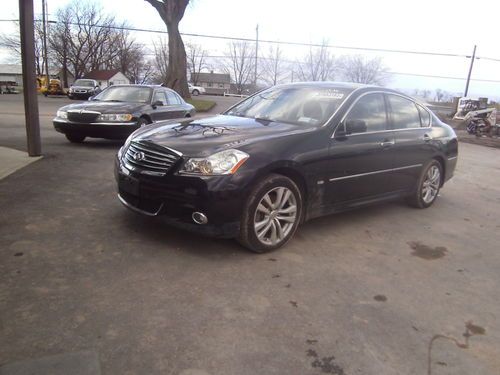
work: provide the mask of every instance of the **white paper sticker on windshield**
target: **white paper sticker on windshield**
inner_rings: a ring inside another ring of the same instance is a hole
[[[321,91],[316,93],[316,97],[323,98],[334,99],[339,100],[343,98],[344,98],[345,94],[335,89],[329,89],[327,90]]]

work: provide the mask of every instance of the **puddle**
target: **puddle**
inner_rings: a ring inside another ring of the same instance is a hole
[[[385,302],[387,301],[387,297],[384,295],[377,295],[373,297],[375,301],[381,302]]]
[[[411,254],[420,258],[427,260],[432,260],[439,259],[445,256],[447,252],[446,247],[438,246],[434,248],[421,243],[417,241],[413,242],[408,242],[408,245],[414,250]]]
[[[14,256],[19,257],[19,256],[23,256],[23,252],[18,252],[14,254]]]

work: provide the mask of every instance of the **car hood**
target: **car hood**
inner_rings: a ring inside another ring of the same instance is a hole
[[[144,105],[139,103],[121,102],[108,102],[90,101],[85,103],[71,104],[63,107],[59,110],[83,110],[94,111],[102,113],[132,113],[138,110]]]
[[[133,136],[133,141],[144,141],[171,148],[189,156],[207,156],[218,151],[234,148],[245,150],[246,146],[259,141],[268,141],[276,137],[313,132],[315,128],[310,126],[298,125],[224,115],[219,115],[207,118],[165,122],[139,129]]]

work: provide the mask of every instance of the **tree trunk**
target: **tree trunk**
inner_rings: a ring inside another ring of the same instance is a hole
[[[174,90],[184,98],[190,98],[187,82],[187,64],[185,48],[178,26],[180,20],[175,20],[166,24],[167,26],[169,41],[169,59],[168,70],[165,85]]]

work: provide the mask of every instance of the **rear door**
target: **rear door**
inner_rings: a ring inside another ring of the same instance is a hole
[[[367,199],[393,190],[392,180],[394,132],[390,129],[384,94],[380,92],[363,94],[349,110],[337,128],[331,140],[329,155],[329,176],[327,182],[327,198],[331,206]],[[354,131],[350,131],[346,125],[350,123],[359,124]]]
[[[167,113],[168,118],[181,118],[185,116],[186,112],[183,106],[183,102],[181,98],[174,92],[170,90],[165,90],[165,94],[167,98],[167,108],[165,108],[168,113],[168,115]]]
[[[395,155],[394,162],[394,185],[399,190],[410,190],[415,187],[423,165],[432,158],[433,153],[432,134],[430,125],[431,119],[430,113],[424,108],[408,98],[395,94],[387,94],[388,109],[391,126],[394,130],[395,143],[394,148]]]

